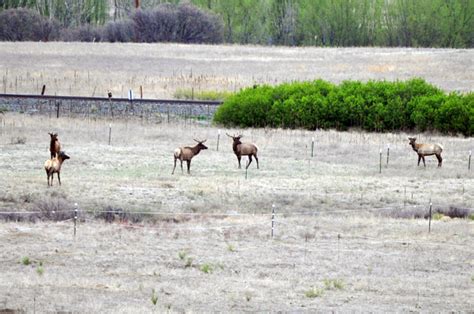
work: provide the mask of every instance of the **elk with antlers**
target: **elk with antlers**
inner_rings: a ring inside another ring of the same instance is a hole
[[[174,167],[172,173],[173,175],[175,170],[177,161],[179,158],[181,165],[181,169],[183,173],[183,161],[184,159],[187,163],[187,171],[189,175],[190,173],[190,169],[191,159],[198,154],[202,150],[208,149],[206,148],[208,147],[203,144],[206,140],[201,141],[194,139],[198,144],[192,147],[187,147],[189,146],[182,147],[175,149],[174,154]]]
[[[435,155],[438,160],[438,167],[442,167],[442,160],[441,153],[443,150],[443,146],[440,144],[423,144],[421,143],[417,144],[416,142],[416,138],[413,138],[409,137],[409,143],[412,147],[415,152],[417,152],[418,156],[418,167],[422,158],[423,162],[423,163],[426,168],[425,160],[425,156]]]
[[[51,138],[50,143],[50,149],[51,159],[52,159],[58,155],[56,154],[59,154],[61,147],[61,145],[58,138],[58,134],[56,133],[47,133],[49,134]]]
[[[259,169],[259,164],[257,155],[258,149],[258,148],[255,144],[249,143],[243,143],[239,140],[244,136],[240,135],[235,135],[233,136],[226,133],[226,135],[232,138],[233,140],[233,150],[238,159],[239,169],[241,168],[241,156],[245,156],[246,154],[249,158],[249,161],[246,167],[246,169],[248,168],[252,161],[252,156],[256,158],[255,159],[257,163],[257,169]]]

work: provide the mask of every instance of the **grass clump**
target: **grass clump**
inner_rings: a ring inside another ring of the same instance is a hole
[[[313,287],[306,291],[305,292],[305,296],[309,298],[313,298],[322,297],[324,293],[324,289],[320,288],[315,288]]]
[[[29,257],[26,256],[22,258],[21,263],[26,266],[31,264],[31,261]]]
[[[213,272],[214,268],[210,264],[206,263],[202,265],[201,264],[200,270],[205,273],[208,274]]]
[[[174,92],[173,97],[177,99],[194,100],[210,100],[215,101],[224,100],[231,96],[233,93],[226,91],[195,91],[192,89],[178,89]]]
[[[323,281],[325,289],[328,290],[343,290],[344,288],[344,284],[343,280],[337,279],[324,279]]]
[[[158,299],[158,297],[157,297],[155,289],[152,289],[151,301],[154,306],[156,306]]]

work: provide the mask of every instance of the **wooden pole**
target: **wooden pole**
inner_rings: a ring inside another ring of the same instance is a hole
[[[468,165],[468,169],[470,172],[471,166],[471,158],[472,152],[470,149],[469,154]]]
[[[314,137],[312,137],[311,150],[311,157],[315,156],[314,155]]]
[[[75,206],[74,213],[74,240],[76,236],[77,221],[78,215],[78,210],[77,203],[75,203],[74,206]]]
[[[388,167],[389,162],[390,148],[390,144],[387,144],[387,156],[386,163]]]
[[[217,145],[216,150],[217,152],[219,150],[219,146],[220,136],[220,129],[218,129]]]

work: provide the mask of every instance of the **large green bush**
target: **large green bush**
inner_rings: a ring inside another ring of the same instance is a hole
[[[420,79],[393,82],[383,81],[370,81],[365,83],[357,81],[344,81],[339,86],[322,80],[310,82],[301,82],[287,83],[273,87],[267,85],[248,88],[230,97],[218,109],[214,117],[215,122],[226,126],[304,128],[308,129],[333,128],[344,130],[352,127],[361,128],[365,130],[382,132],[386,131],[413,130],[421,131],[436,130],[445,133],[460,133],[470,137],[474,132],[474,94],[461,95],[454,93],[448,94]]]

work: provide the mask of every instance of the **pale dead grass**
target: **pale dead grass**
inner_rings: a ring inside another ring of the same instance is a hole
[[[235,91],[256,84],[277,84],[290,81],[322,79],[337,83],[346,80],[404,80],[419,76],[444,90],[468,92],[474,90],[474,49],[358,48],[301,48],[215,45],[152,44],[72,43],[51,42],[47,43],[18,42],[3,42],[0,46],[0,93],[39,94],[44,83],[47,87],[46,94],[53,95],[105,96],[110,89],[115,97],[127,97],[128,89],[133,89],[137,98],[142,85],[145,98],[170,98],[178,89],[193,89],[197,91]]]
[[[418,134],[420,141],[441,142],[445,148],[443,168],[436,169],[437,159],[427,158],[427,168],[416,167],[417,157],[408,145],[407,134],[255,129],[221,130],[220,147],[216,152],[218,128],[191,124],[147,124],[140,121],[114,121],[67,118],[56,119],[8,113],[0,137],[0,211],[32,210],[44,199],[59,199],[91,212],[102,210],[110,206],[128,211],[176,213],[177,220],[161,219],[132,225],[106,224],[81,214],[77,239],[73,240],[72,222],[0,223],[0,307],[40,311],[115,312],[182,311],[306,311],[323,310],[389,312],[393,311],[464,312],[472,309],[473,239],[472,222],[466,219],[432,221],[432,234],[427,233],[427,220],[390,219],[385,211],[417,205],[427,209],[430,198],[435,206],[473,207],[473,172],[467,172],[467,155],[473,144],[472,138]],[[61,170],[63,186],[47,187],[43,164],[48,155],[48,131],[57,131],[64,148],[71,157]],[[259,146],[260,170],[251,164],[246,180],[244,170],[239,170],[225,132],[245,134],[243,140],[255,142]],[[193,138],[208,138],[208,148],[193,159],[191,174],[172,173],[174,147],[193,143]],[[344,282],[344,289],[325,290],[320,298],[307,298],[304,293],[312,288],[324,289],[324,280],[337,280]],[[277,212],[275,238],[270,240],[270,215],[273,203]],[[10,137],[19,135],[26,137],[26,144],[10,144]],[[188,268],[178,255],[183,251],[194,260]],[[382,175],[378,173],[379,148],[384,150]],[[152,289],[157,290],[158,306],[151,306]],[[385,149],[390,142],[390,164],[385,166]],[[31,266],[21,265],[24,255],[36,262]],[[112,123],[112,145],[107,145],[109,123]],[[207,275],[199,269],[208,264],[214,271]],[[315,157],[310,157],[312,136],[315,140]],[[41,260],[45,273],[41,277],[36,270]],[[211,213],[247,215],[215,217]],[[180,213],[200,213],[183,218]]]

